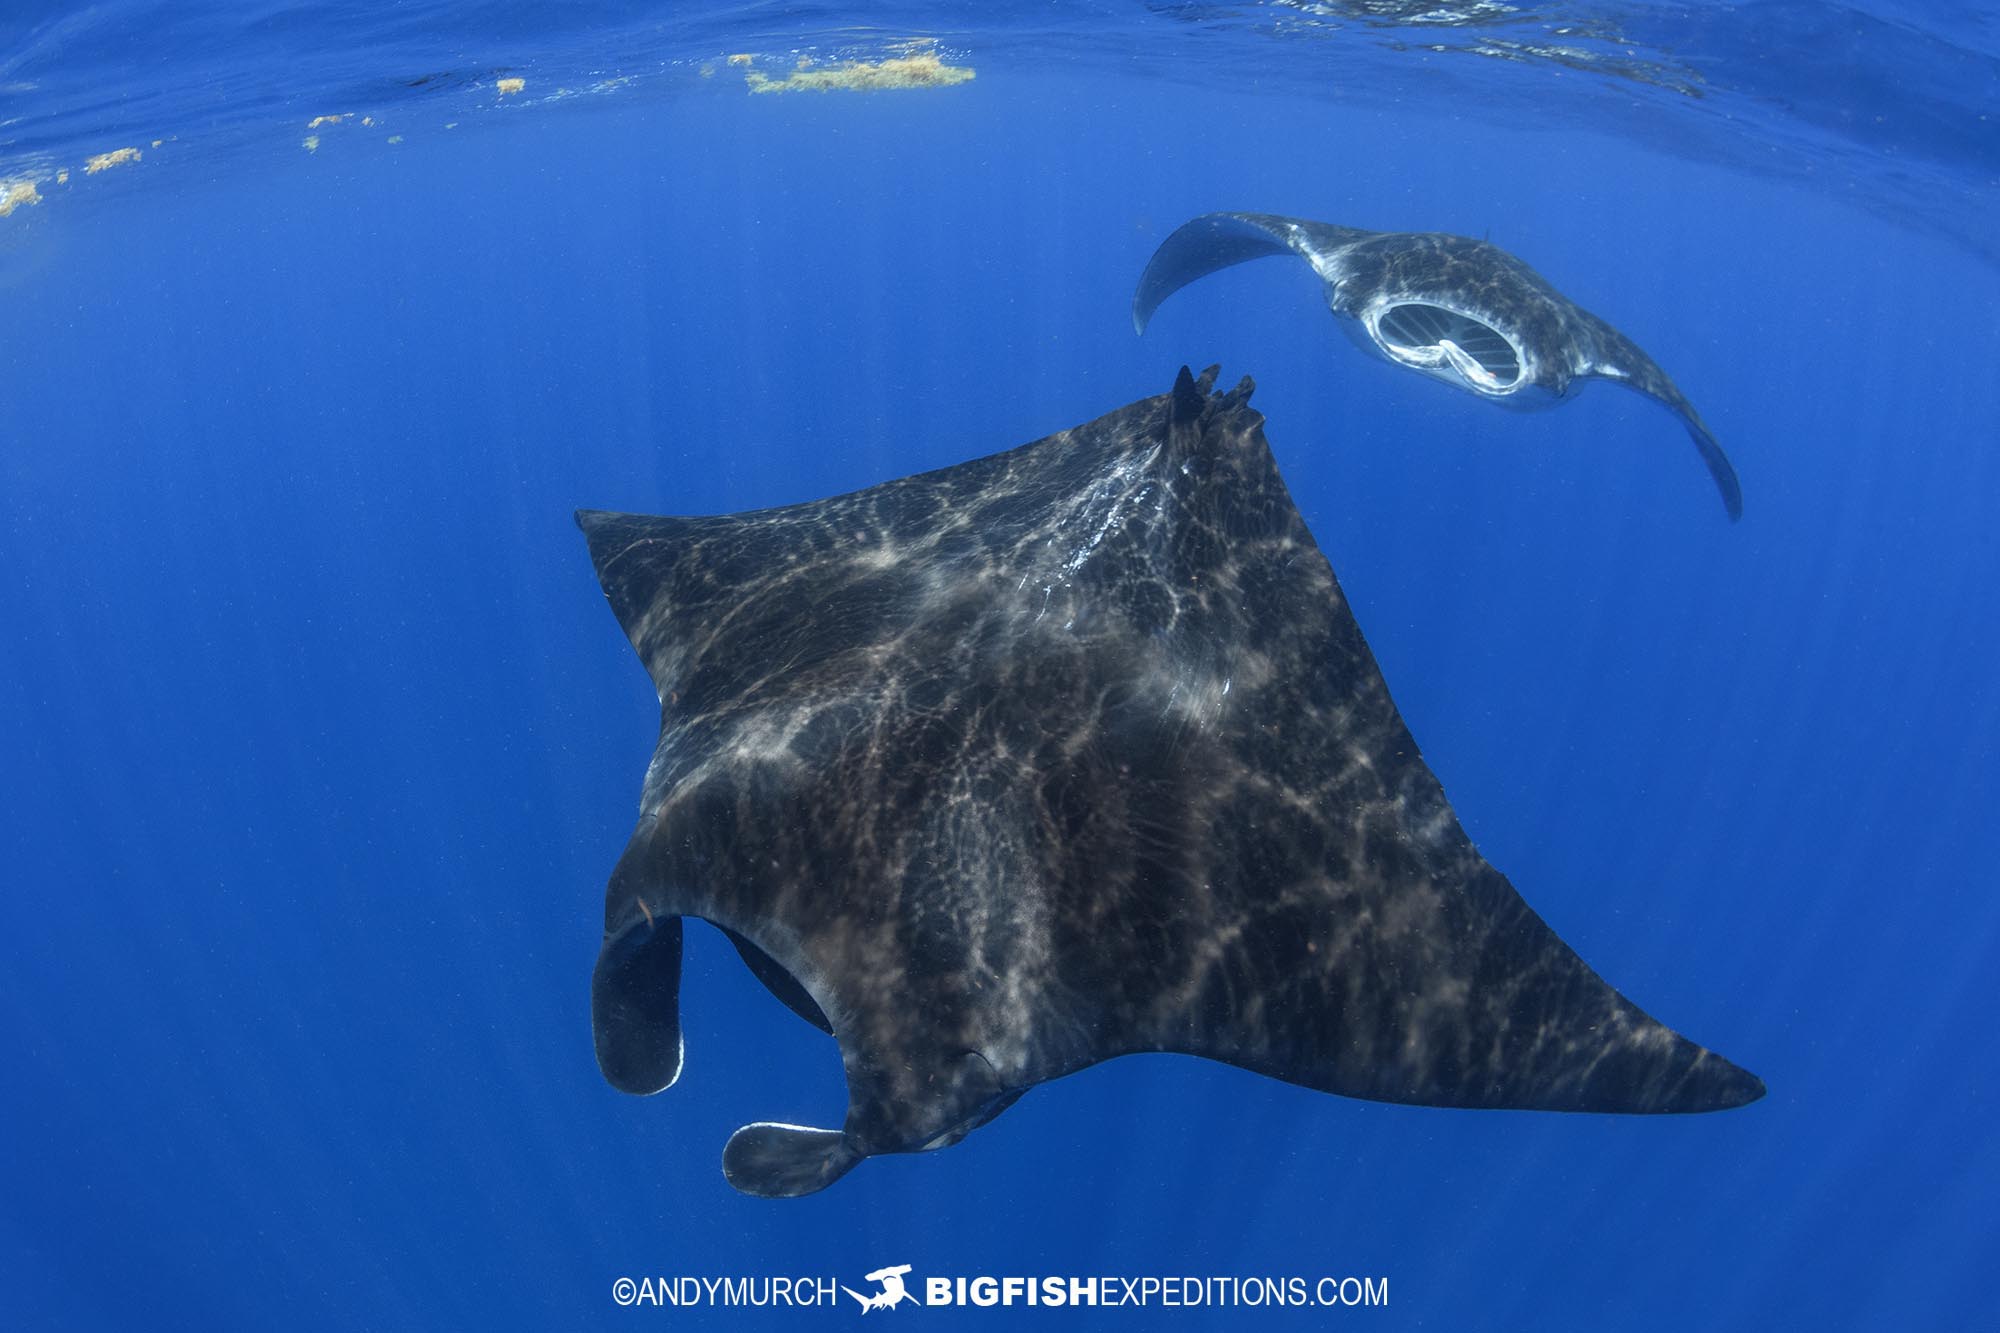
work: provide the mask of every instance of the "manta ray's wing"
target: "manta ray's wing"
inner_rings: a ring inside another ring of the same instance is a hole
[[[1580,375],[1630,388],[1656,400],[1678,415],[1711,475],[1732,520],[1741,520],[1743,506],[1741,486],[1735,469],[1696,409],[1662,368],[1637,345],[1604,320],[1574,306],[1574,314],[1591,328],[1597,347]]]
[[[615,1087],[651,1093],[679,1075],[680,917],[700,916],[730,931],[767,985],[838,1041],[849,1095],[840,1129],[760,1122],[739,1129],[723,1154],[729,1182],[754,1195],[794,1195],[822,1188],[868,1156],[952,1145],[1032,1087],[1119,1054],[1191,1052],[1351,1097],[1454,1106],[1667,1113],[1733,1107],[1762,1094],[1757,1078],[1660,1025],[1595,976],[1473,848],[1400,718],[1338,585],[1278,475],[1245,383],[1223,395],[1183,372],[1173,391],[1008,453],[786,510],[692,519],[580,513],[601,586],[658,687],[662,725],[636,828],[606,892],[606,934],[592,988],[598,1061]]]
[[[1212,213],[1195,218],[1172,233],[1155,252],[1142,275],[1134,296],[1133,319],[1135,330],[1142,335],[1152,315],[1168,296],[1204,275],[1260,257],[1295,254],[1312,264],[1315,252],[1323,254],[1368,235],[1365,231],[1273,215],[1242,213]]]

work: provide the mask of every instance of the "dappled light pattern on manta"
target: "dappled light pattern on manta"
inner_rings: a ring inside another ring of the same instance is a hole
[[[717,924],[776,998],[839,1043],[850,1101],[839,1129],[760,1120],[737,1130],[722,1154],[729,1183],[759,1197],[822,1190],[867,1157],[954,1145],[1037,1086],[1117,1056],[1160,1051],[1202,1056],[1329,1093],[1416,1105],[1637,1113],[1692,1112],[1736,1107],[1763,1095],[1758,1078],[1658,1023],[1596,975],[1474,848],[1402,720],[1338,584],[1279,476],[1246,380],[1224,394],[1183,367],[1173,390],[1021,448],[814,503],[715,517],[663,517],[586,510],[578,514],[604,594],[656,686],[661,727],[635,830],[610,879],[592,997],[596,1056],[611,1085],[641,1095],[673,1085],[686,1055],[678,1011],[683,917]]]

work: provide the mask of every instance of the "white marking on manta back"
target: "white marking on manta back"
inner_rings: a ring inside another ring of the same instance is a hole
[[[1095,553],[1106,537],[1121,521],[1128,505],[1142,502],[1151,487],[1145,484],[1134,491],[1130,483],[1146,475],[1157,449],[1143,459],[1126,460],[1095,486],[1075,514],[1081,519],[1089,509],[1102,505],[1101,511],[1095,518],[1095,529],[1065,562],[1062,571],[1065,575],[1074,574]]]
[[[1146,480],[1160,451],[1157,445],[1141,457],[1123,459],[1092,485],[1088,492],[1065,513],[1054,516],[1045,528],[1049,545],[1059,552],[1069,545],[1071,528],[1081,525],[1087,530],[1043,588],[1042,605],[1035,618],[1039,621],[1047,615],[1057,587],[1068,585],[1072,577],[1089,561],[1110,534],[1122,524],[1129,509],[1143,503],[1154,487]],[[1074,629],[1073,617],[1063,628]]]

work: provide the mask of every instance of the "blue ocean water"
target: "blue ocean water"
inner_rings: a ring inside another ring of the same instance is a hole
[[[1391,1299],[1372,1308],[898,1309],[882,1320],[1211,1327],[1345,1320],[1375,1328],[1961,1327],[1982,1318],[2000,1172],[1995,1106],[2000,594],[2000,18],[1974,4],[1409,4],[804,6],[146,4],[10,5],[0,21],[0,1194],[0,1323],[20,1328],[826,1326],[858,1309],[621,1308],[616,1278],[866,1274],[1381,1277]],[[1589,963],[1654,1014],[1762,1075],[1770,1096],[1729,1114],[1659,1119],[1444,1111],[1341,1100],[1187,1058],[1125,1058],[1043,1088],[948,1152],[871,1160],[824,1194],[778,1203],[735,1194],[717,1166],[730,1131],[755,1119],[837,1124],[846,1100],[834,1045],[772,1000],[713,930],[689,928],[682,1082],[649,1100],[614,1093],[594,1067],[587,1000],[606,877],[629,831],[658,707],[595,582],[571,509],[712,514],[806,500],[1011,447],[1167,389],[1182,363],[1253,376],[1279,466],[1341,580],[1411,729],[1481,850]],[[1746,516],[1730,525],[1677,423],[1646,400],[1599,389],[1552,413],[1507,414],[1355,356],[1297,264],[1247,264],[1179,293],[1137,339],[1128,306],[1146,257],[1183,220],[1220,208],[1491,237],[1649,348],[1699,406],[1742,472]],[[753,94],[749,81],[920,53],[977,76],[949,86]]]

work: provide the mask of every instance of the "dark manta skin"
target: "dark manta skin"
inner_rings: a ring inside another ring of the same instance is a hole
[[[1647,1113],[1733,1108],[1763,1095],[1759,1079],[1657,1023],[1592,973],[1473,848],[1406,729],[1334,577],[1276,471],[1247,380],[1221,395],[1183,369],[1173,391],[1012,451],[810,504],[713,518],[578,513],[604,593],[658,688],[663,717],[635,831],[610,880],[592,1003],[597,1060],[617,1089],[652,1094],[679,1077],[681,917],[719,925],[774,994],[839,1041],[851,1104],[839,1130],[760,1123],[736,1131],[723,1155],[726,1178],[748,1194],[790,1197],[823,1188],[869,1155],[950,1146],[1033,1087],[1121,1054],[1179,1051],[1348,1097],[1441,1106]]]
[[[1620,384],[1665,404],[1680,417],[1711,475],[1732,521],[1742,515],[1741,487],[1733,466],[1690,401],[1652,358],[1610,324],[1566,298],[1526,263],[1489,242],[1443,233],[1375,232],[1289,217],[1250,213],[1214,213],[1195,218],[1164,240],[1143,273],[1134,297],[1133,323],[1140,334],[1165,298],[1199,277],[1258,257],[1297,254],[1324,282],[1328,307],[1357,344],[1374,355],[1506,407],[1552,407],[1592,380]]]

